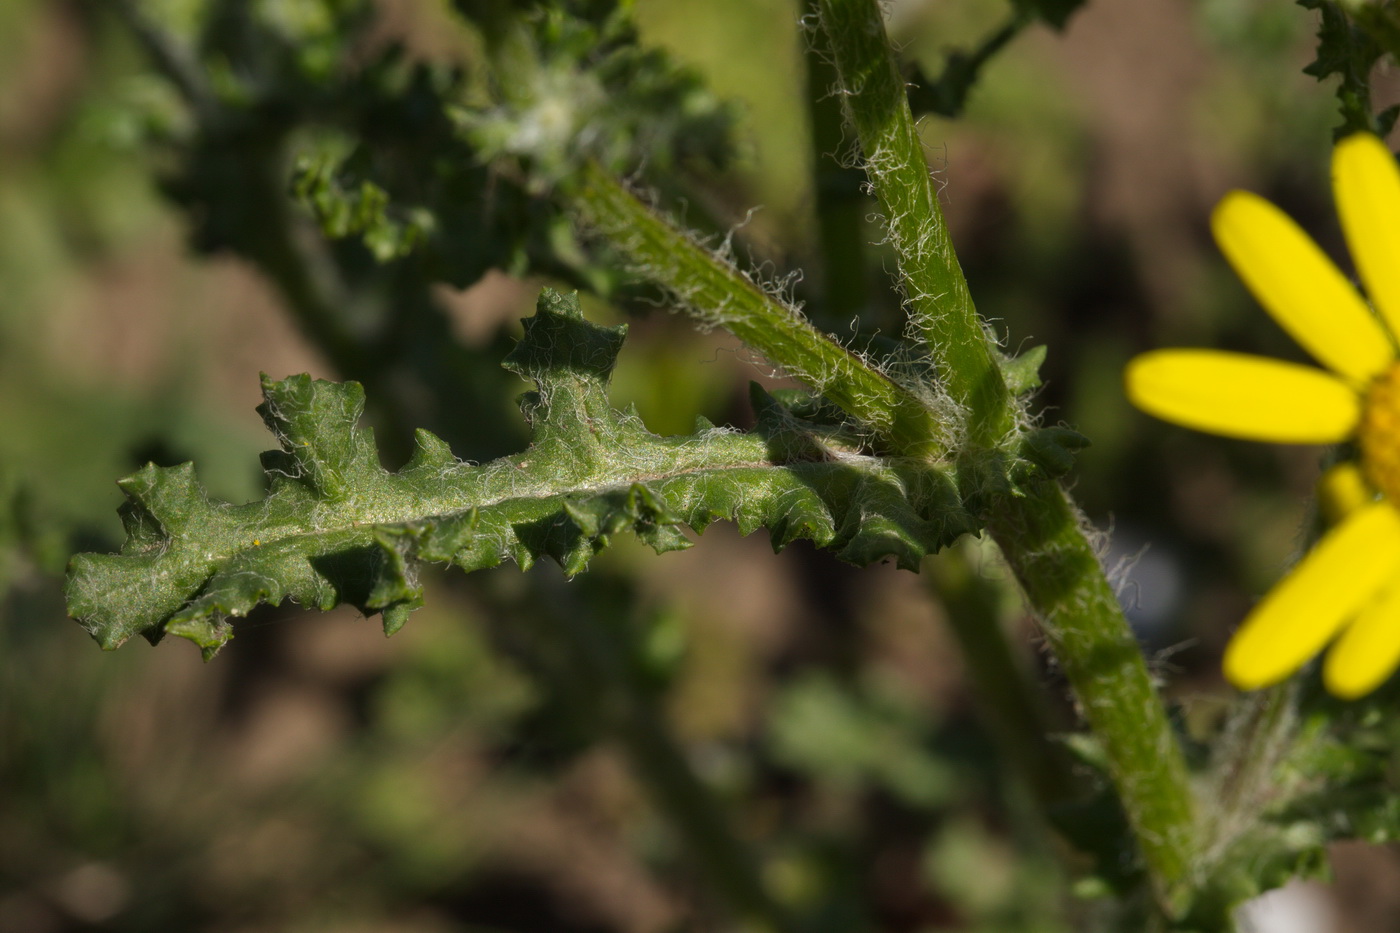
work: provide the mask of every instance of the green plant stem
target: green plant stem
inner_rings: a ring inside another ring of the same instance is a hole
[[[959,646],[990,728],[999,740],[1004,754],[1018,767],[1037,800],[1047,810],[1067,802],[1076,795],[1076,781],[1070,769],[1070,761],[1063,747],[1054,741],[1045,700],[1014,653],[999,618],[1000,589],[996,583],[982,575],[970,561],[965,544],[924,560],[923,571],[946,612],[948,626]]]
[[[905,87],[892,54],[876,0],[820,0],[822,25],[833,55],[849,119],[855,130],[897,255],[901,283],[909,310],[911,326],[933,355],[943,387],[968,413],[967,434],[972,443],[993,446],[1015,428],[1015,419],[1010,397],[988,340],[977,315],[948,232],[908,104]]]
[[[1087,723],[1103,745],[1108,765],[1161,902],[1171,910],[1184,901],[1194,839],[1191,801],[1183,759],[1140,652],[1095,553],[1081,530],[1078,516],[1057,484],[1044,482],[1033,497],[1000,496],[986,509],[995,536],[1045,628],[1048,640],[1071,685]],[[704,322],[723,325],[788,371],[827,389],[829,397],[861,418],[879,423],[874,404],[898,405],[903,419],[892,422],[891,440],[917,452],[919,422],[909,417],[905,392],[770,298],[732,267],[721,262],[672,226],[599,168],[585,172],[586,183],[571,194],[575,209],[637,267],[684,297],[687,308]],[[923,450],[939,449],[925,440]]]
[[[1044,482],[1034,497],[998,496],[985,507],[992,530],[1042,623],[1056,658],[1067,675],[1084,717],[1104,748],[1107,763],[1161,902],[1172,911],[1184,901],[1194,836],[1191,801],[1183,759],[1140,652],[1095,553],[1081,530],[1078,516],[1057,484]],[[568,194],[576,211],[642,272],[681,295],[688,311],[705,323],[724,326],[777,364],[826,391],[829,398],[862,419],[887,426],[888,437],[902,453],[942,451],[930,428],[932,413],[902,389],[762,292],[738,271],[710,254],[600,169],[591,166],[584,174],[584,183]],[[890,405],[897,417],[881,419],[877,405]]]
[[[1184,760],[1140,650],[1098,559],[1082,531],[1079,516],[1058,484],[1042,482],[1026,498],[1008,499],[990,516],[989,527],[1038,615],[1049,647],[1069,682],[1083,717],[1102,747],[1107,765],[1161,903],[1170,914],[1186,907],[1196,842],[1192,803]]]
[[[1181,910],[1187,897],[1195,834],[1192,802],[1183,758],[1140,651],[1098,559],[1081,528],[1079,516],[1058,484],[1043,480],[1030,483],[1020,495],[992,494],[983,505],[989,526],[1042,623],[1048,641],[1073,690],[1085,720],[1103,747],[1107,763],[1162,906],[1171,913]],[[944,223],[876,0],[820,0],[822,20],[839,74],[849,116],[867,159],[867,170],[886,213],[914,326],[933,352],[945,390],[968,411],[966,456],[999,445],[1015,425],[1015,410],[994,356],[994,348],[976,313]]]
[[[1292,751],[1299,727],[1297,708],[1299,686],[1296,679],[1274,687],[1245,696],[1235,705],[1218,744],[1227,753],[1214,770],[1210,796],[1212,803],[1206,850],[1207,859],[1226,854],[1235,838],[1257,825],[1261,809],[1277,804],[1276,770]]]
[[[594,162],[583,165],[577,185],[561,193],[584,222],[623,254],[635,271],[675,292],[689,312],[705,324],[724,327],[793,376],[802,379],[840,407],[884,436],[899,454],[937,460],[946,450],[944,423],[917,396],[818,329],[796,311],[777,302],[734,265],[726,263],[661,216]]]

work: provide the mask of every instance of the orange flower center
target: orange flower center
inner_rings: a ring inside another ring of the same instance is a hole
[[[1396,363],[1376,378],[1368,391],[1358,435],[1364,470],[1367,478],[1390,502],[1400,504],[1400,363]]]

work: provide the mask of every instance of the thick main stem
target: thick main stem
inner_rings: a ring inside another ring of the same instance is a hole
[[[1162,906],[1171,913],[1184,907],[1196,841],[1192,802],[1183,757],[1138,647],[1095,552],[1083,534],[1078,514],[1059,485],[1045,479],[1014,495],[991,495],[985,505],[986,520],[1044,627],[1048,641],[1073,690],[1085,720],[1103,747],[1108,766]],[[876,0],[820,0],[822,23],[833,54],[849,115],[867,162],[867,172],[884,209],[914,327],[935,357],[942,386],[968,412],[966,462],[990,456],[1016,428],[1016,410],[996,362],[993,346],[976,312],[945,225]]]
[[[855,130],[898,260],[900,285],[906,297],[912,327],[933,355],[944,389],[969,412],[968,438],[978,444],[993,445],[1015,427],[1008,392],[977,314],[941,211],[908,103],[904,84],[893,58],[875,0],[820,0],[822,25],[833,54],[848,117]]]
[[[1049,647],[1069,682],[1084,720],[1102,745],[1104,756],[1159,898],[1169,913],[1181,910],[1187,900],[1196,839],[1192,803],[1184,760],[1138,645],[1124,619],[1114,591],[1103,574],[1100,561],[1082,532],[1079,517],[1060,486],[1046,481],[1024,499],[1009,499],[990,516],[990,529],[1040,619]]]

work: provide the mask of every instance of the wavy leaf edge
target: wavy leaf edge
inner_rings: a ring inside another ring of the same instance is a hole
[[[165,468],[150,463],[118,482],[128,499],[120,511],[128,538],[118,554],[79,554],[70,561],[66,591],[69,611],[105,649],[114,649],[138,633],[154,643],[168,633],[192,640],[209,659],[235,634],[232,622],[262,604],[296,603],[325,610],[346,602],[368,615],[381,613],[386,634],[397,632],[423,600],[420,564],[439,561],[471,572],[511,561],[526,570],[542,557],[552,558],[572,577],[616,534],[629,530],[659,553],[692,546],[685,529],[701,532],[716,519],[734,521],[744,535],[766,526],[776,551],[805,538],[857,565],[892,559],[906,569],[978,525],[963,505],[953,473],[940,465],[878,458],[861,453],[859,435],[800,417],[814,406],[797,394],[750,390],[758,421],[750,433],[715,426],[701,417],[691,435],[662,437],[649,432],[635,411],[612,408],[606,389],[627,328],[596,325],[584,319],[577,297],[544,289],[521,340],[502,365],[536,384],[520,401],[533,438],[522,453],[479,465],[459,460],[441,438],[419,429],[413,458],[395,473],[380,466],[371,430],[358,425],[366,401],[360,384],[321,381],[304,374],[277,381],[262,376],[263,401],[258,410],[280,445],[261,457],[269,485],[265,497],[239,506],[208,497],[191,462]]]

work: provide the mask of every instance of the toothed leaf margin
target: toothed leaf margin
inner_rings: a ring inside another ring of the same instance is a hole
[[[263,499],[238,506],[208,498],[190,463],[165,468],[149,464],[118,483],[129,500],[121,510],[128,538],[119,554],[79,554],[69,563],[68,609],[104,648],[113,649],[138,633],[154,643],[168,633],[192,640],[210,658],[234,635],[233,621],[262,604],[296,603],[325,610],[344,603],[382,617],[386,635],[398,630],[424,598],[418,578],[421,562],[441,562],[472,572],[512,561],[523,569],[548,556],[574,576],[617,534],[630,531],[659,553],[692,546],[686,528],[699,532],[716,520],[735,521],[744,535],[766,526],[775,550],[805,538],[858,565],[890,559],[914,570],[923,556],[976,529],[950,473],[935,465],[870,457],[836,425],[803,420],[804,407],[790,408],[755,385],[756,430],[746,434],[701,423],[691,435],[660,437],[649,432],[634,411],[618,411],[607,400],[608,381],[627,330],[586,322],[575,297],[546,289],[505,366],[536,384],[520,401],[533,438],[524,452],[479,466],[458,460],[440,438],[419,430],[415,455],[392,474],[380,466],[371,430],[358,426],[365,399],[359,384],[326,382],[301,375],[274,382],[264,376],[259,412],[280,446],[261,455],[269,487]]]

